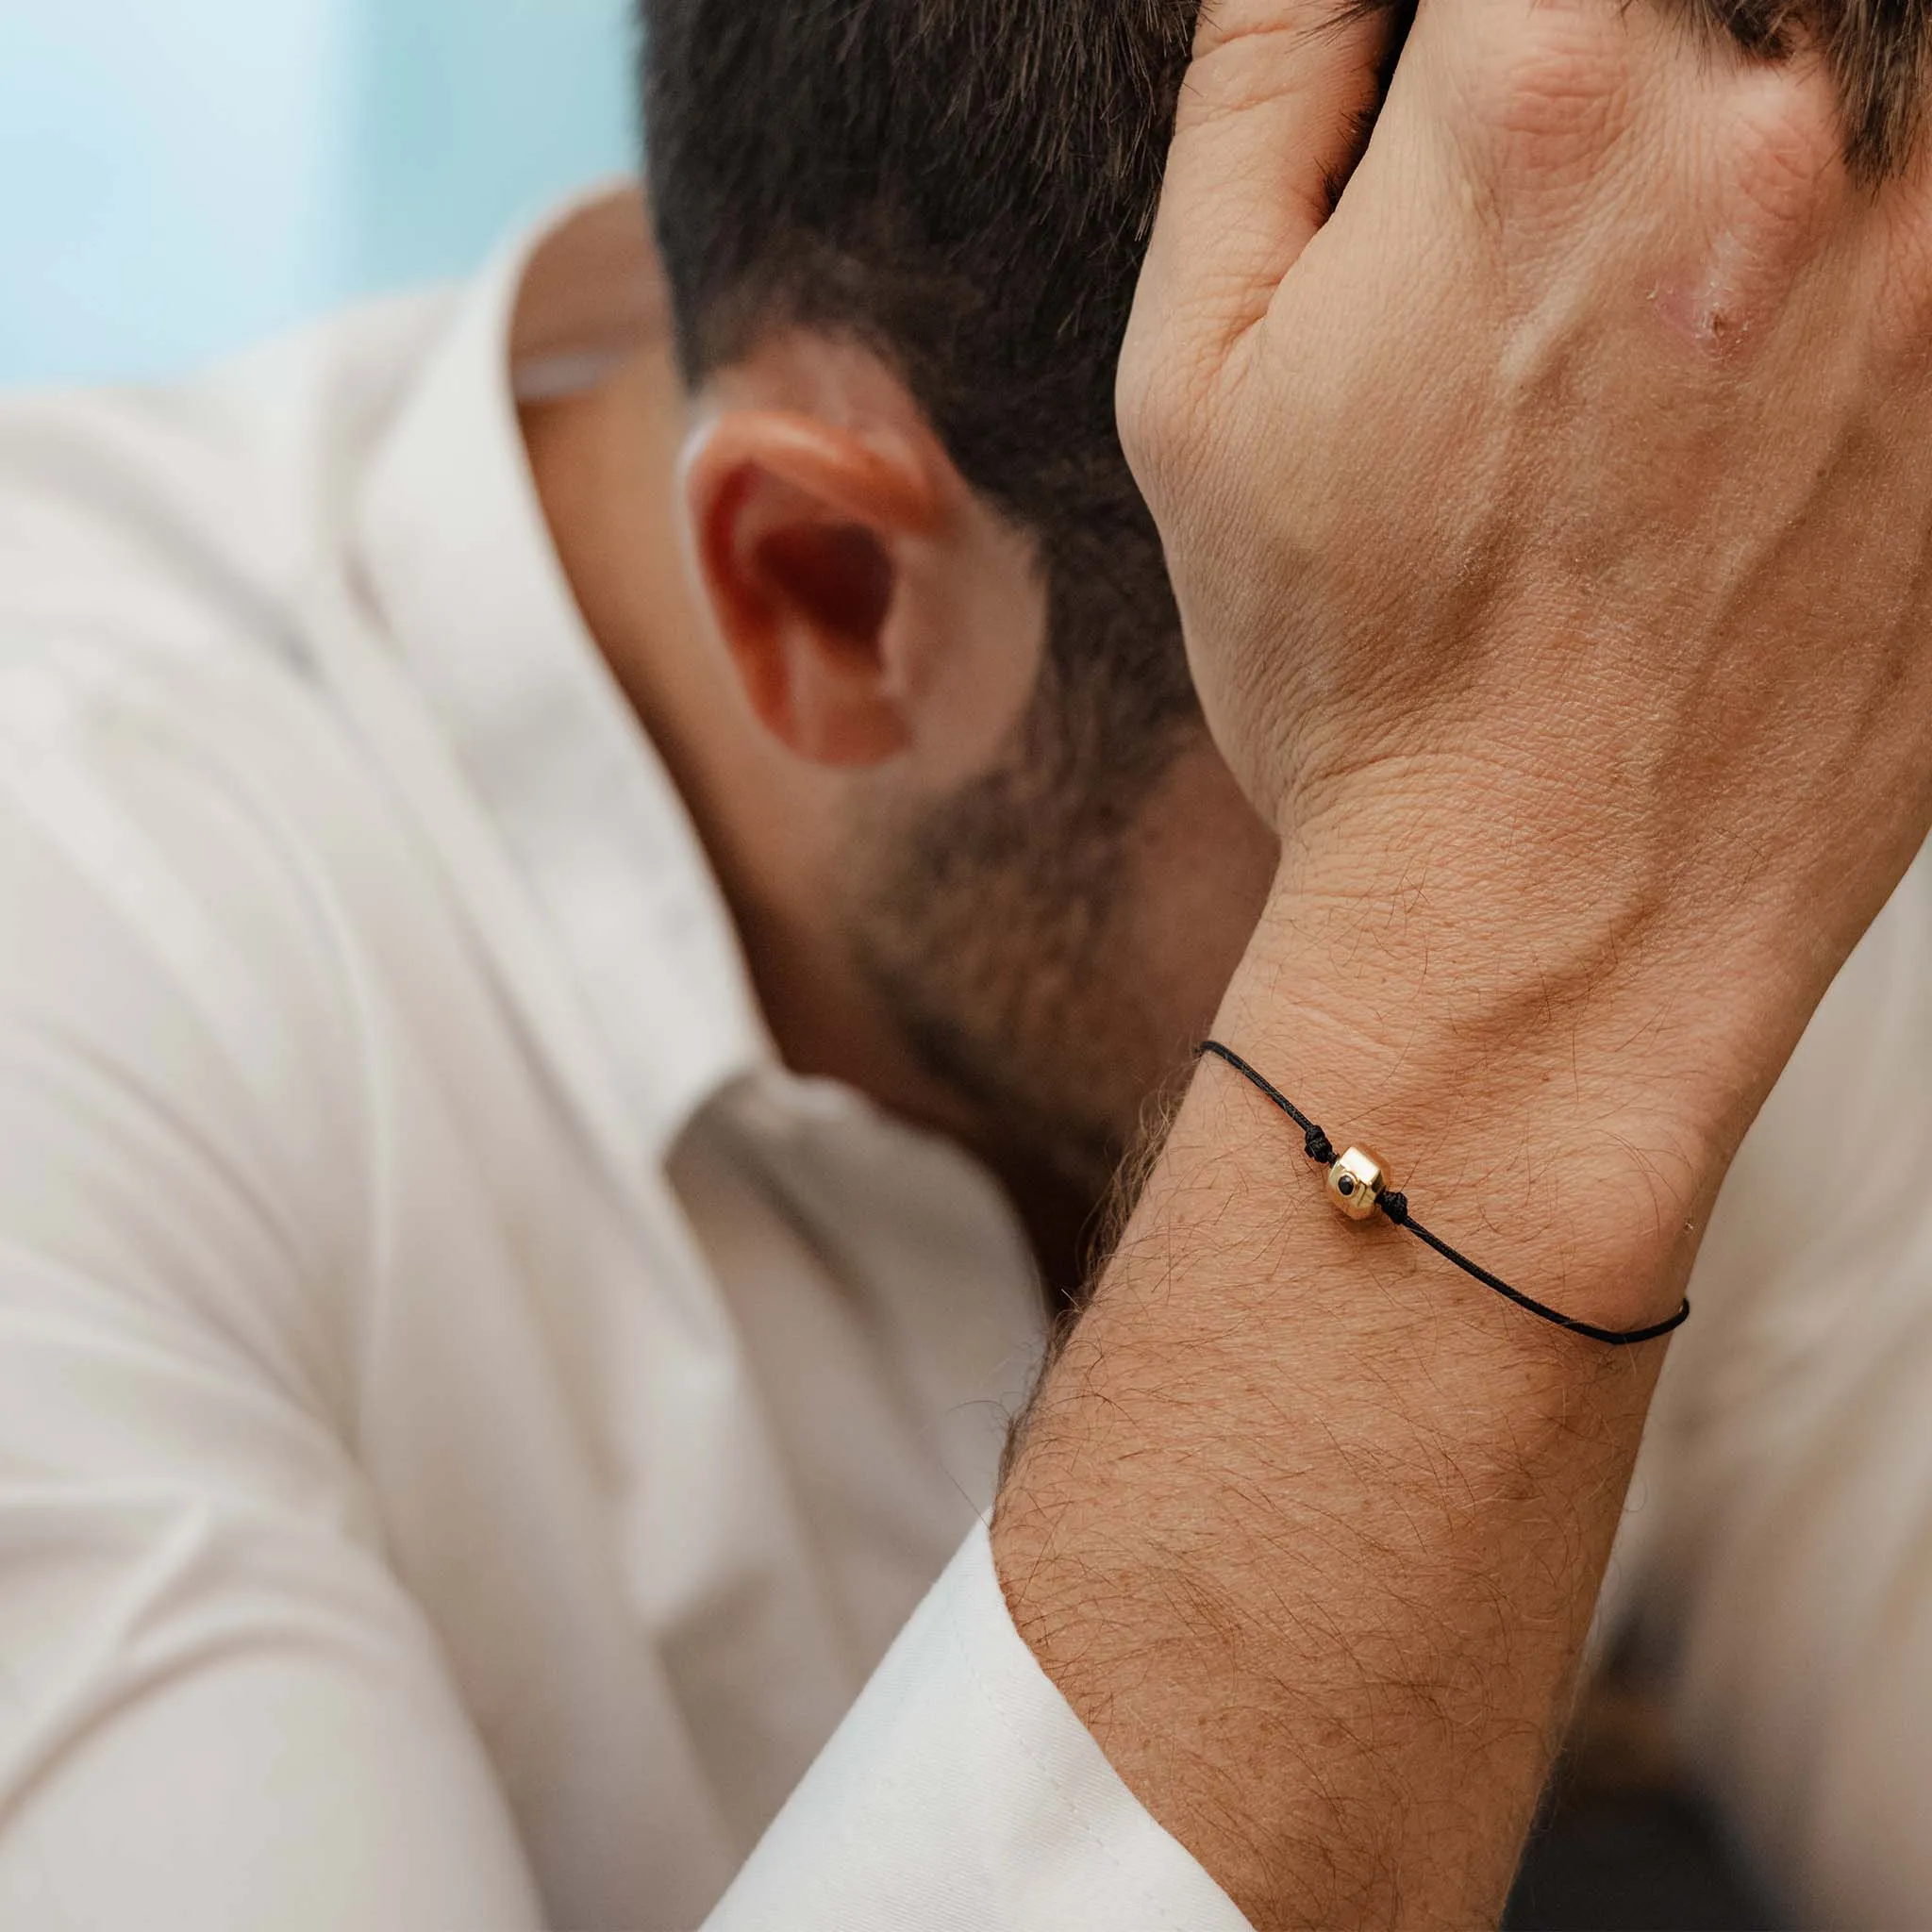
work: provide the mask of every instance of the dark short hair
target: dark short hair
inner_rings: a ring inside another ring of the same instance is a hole
[[[969,481],[1039,539],[1055,602],[1055,648],[1069,680],[1102,659],[1117,692],[1102,728],[1158,721],[1187,708],[1187,681],[1157,539],[1127,473],[1113,428],[1113,377],[1201,0],[641,0],[648,172],[686,374],[693,380],[730,361],[774,325],[809,325],[859,337],[893,361]],[[1844,101],[1847,155],[1864,175],[1899,165],[1918,131],[1930,0],[1664,0],[1682,13],[1774,58],[1805,28],[1824,50]],[[1336,0],[1343,11],[1398,0]]]
[[[1114,371],[1160,182],[1200,0],[641,0],[647,170],[685,371],[692,381],[735,358],[774,325],[811,325],[860,339],[895,365],[969,483],[1038,541],[1051,601],[1049,663],[1085,690],[1103,685],[1108,703],[1079,708],[1088,733],[1106,733],[1117,749],[1191,711],[1192,701],[1158,540],[1121,455],[1113,423]]]

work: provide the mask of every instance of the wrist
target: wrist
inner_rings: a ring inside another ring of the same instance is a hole
[[[1325,1129],[1336,1149],[1373,1149],[1422,1223],[1533,1298],[1607,1329],[1641,1328],[1675,1311],[1717,1189],[1757,1099],[1740,1056],[1711,1028],[1699,1033],[1653,949],[1624,931],[1606,943],[1581,927],[1512,947],[1474,942],[1480,922],[1447,931],[1285,875],[1229,991],[1215,1030]],[[1323,1191],[1289,1120],[1276,1115],[1286,1182]],[[1267,1107],[1251,1091],[1224,1104]]]
[[[1438,1048],[1448,1071],[1485,1069],[1491,1086],[1564,1067],[1614,1079],[1618,1104],[1674,1124],[1674,1135],[1727,1152],[1770,1089],[1847,950],[1805,892],[1766,865],[1739,865],[1739,840],[1716,845],[1699,834],[1693,800],[1659,825],[1655,799],[1631,809],[1566,774],[1500,764],[1417,758],[1303,791],[1282,834],[1283,858],[1250,956],[1257,974],[1300,986],[1307,999],[1383,1059]]]

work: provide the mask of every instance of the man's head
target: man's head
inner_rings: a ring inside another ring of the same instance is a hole
[[[1157,536],[1123,459],[1113,424],[1114,374],[1194,25],[1197,0],[645,0],[645,114],[654,204],[686,375],[715,413],[687,491],[709,591],[759,710],[794,752],[850,770],[843,909],[858,959],[911,1047],[1003,1137],[1091,1181],[1130,1128],[1141,1096],[1208,1020],[1261,899],[1273,849],[1206,744]],[[904,468],[932,501],[912,510],[864,471],[865,452]],[[786,449],[780,411],[814,448]]]
[[[1273,849],[1213,755],[1195,708],[1159,546],[1113,429],[1114,374],[1200,0],[641,0],[648,171],[685,373],[706,418],[685,492],[706,587],[754,706],[788,752],[844,774],[841,912],[853,952],[909,1045],[1001,1135],[1087,1180],[1128,1133],[1141,1098],[1207,1022],[1264,892]],[[1807,40],[1834,64],[1846,100],[1848,149],[1868,169],[1896,158],[1915,122],[1927,0],[1674,0],[1760,55]]]

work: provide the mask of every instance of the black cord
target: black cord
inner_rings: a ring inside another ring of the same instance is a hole
[[[1687,1298],[1672,1318],[1640,1329],[1624,1331],[1603,1328],[1567,1315],[1531,1298],[1472,1261],[1414,1219],[1405,1194],[1388,1190],[1377,1195],[1377,1207],[1393,1224],[1403,1228],[1469,1275],[1531,1315],[1565,1330],[1609,1346],[1633,1346],[1672,1333],[1690,1318],[1690,1305]],[[1323,1167],[1332,1166],[1337,1157],[1329,1137],[1252,1065],[1224,1045],[1210,1040],[1202,1044],[1196,1057],[1216,1057],[1239,1074],[1292,1121],[1302,1132],[1307,1158]]]

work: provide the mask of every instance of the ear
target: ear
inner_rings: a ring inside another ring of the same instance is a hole
[[[936,483],[915,442],[788,408],[726,408],[696,427],[685,450],[683,486],[697,569],[750,704],[768,730],[797,756],[819,765],[848,767],[880,764],[907,748],[913,735],[910,648],[894,620],[907,579],[910,549],[933,534],[941,517]]]

